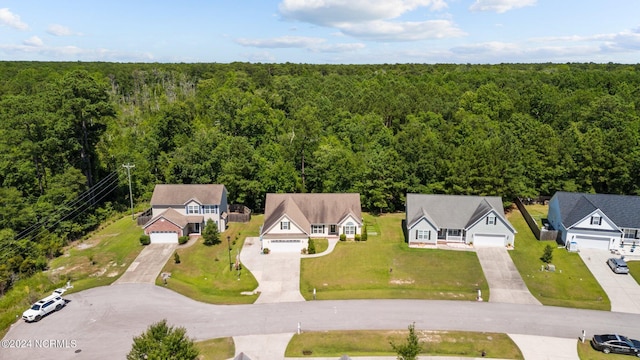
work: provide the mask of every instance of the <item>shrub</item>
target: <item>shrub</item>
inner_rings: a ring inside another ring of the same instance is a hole
[[[340,234],[340,241],[346,241],[346,235],[344,234]]]
[[[263,254],[269,254],[270,252],[269,248],[264,248],[263,250]]]
[[[181,262],[179,254],[176,251],[174,254],[174,260],[175,264],[180,264]]]
[[[316,252],[315,243],[313,239],[309,239],[308,242],[308,253],[311,254],[315,254]]]
[[[179,244],[182,245],[188,242],[189,238],[190,237],[186,235],[184,236],[180,236],[178,239]]]
[[[301,250],[301,254],[306,255],[308,252],[307,248],[302,248]]]
[[[359,234],[355,234],[354,239],[354,240],[358,242],[361,241],[361,235]]]
[[[363,228],[362,227],[361,241],[367,241],[368,236],[367,227],[365,224]]]
[[[207,222],[205,227],[202,233],[202,237],[204,238],[204,245],[210,246],[218,244],[221,242],[217,224],[213,220],[209,219]]]
[[[140,240],[141,245],[149,245],[151,241],[150,240],[150,236],[146,235],[141,235],[139,240]]]
[[[540,259],[542,261],[547,264],[551,263],[553,256],[553,248],[551,245],[547,244],[544,250],[544,252]]]

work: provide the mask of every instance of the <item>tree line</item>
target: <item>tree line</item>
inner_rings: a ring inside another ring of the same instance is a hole
[[[229,200],[261,212],[267,192],[360,192],[364,210],[379,212],[402,211],[406,192],[502,196],[507,201],[515,196],[551,195],[557,190],[638,195],[640,166],[639,126],[640,65],[602,64],[511,64],[489,65],[448,64],[346,65],[270,64],[153,64],[0,62],[0,258],[0,273],[22,274],[46,267],[46,258],[57,255],[63,245],[100,223],[110,212],[125,210],[129,200],[126,181],[93,208],[31,239],[16,239],[17,234],[42,220],[58,218],[65,205],[113,172],[123,173],[122,163],[136,164],[132,171],[133,195],[137,203],[149,200],[156,183],[223,183],[229,191]]]

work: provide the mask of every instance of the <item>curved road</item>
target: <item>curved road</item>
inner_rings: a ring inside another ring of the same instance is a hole
[[[408,300],[369,300],[319,301],[225,306],[200,303],[161,287],[148,284],[119,284],[84,291],[66,296],[70,301],[64,309],[30,325],[17,320],[3,340],[0,359],[108,359],[123,358],[130,349],[133,337],[143,332],[149,324],[166,318],[171,325],[186,327],[188,336],[197,340],[230,336],[289,333],[295,332],[299,321],[303,330],[403,329],[413,321],[420,330],[464,330],[547,336],[576,339],[584,329],[588,335],[595,333],[618,332],[640,339],[640,315],[543,306],[479,302]],[[21,340],[20,348],[7,348],[11,340]]]

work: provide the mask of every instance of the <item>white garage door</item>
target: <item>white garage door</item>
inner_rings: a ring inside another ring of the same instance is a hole
[[[479,234],[474,234],[473,243],[474,247],[506,247],[506,236],[504,235]]]
[[[150,239],[151,243],[178,243],[178,234],[174,232],[152,232],[150,235]]]
[[[303,240],[297,239],[270,239],[267,244],[263,244],[263,247],[269,248],[270,252],[293,252],[300,253],[303,246]]]
[[[580,235],[575,237],[572,241],[576,242],[578,246],[578,249],[585,248],[608,250],[609,246],[610,239],[606,237],[588,236]]]

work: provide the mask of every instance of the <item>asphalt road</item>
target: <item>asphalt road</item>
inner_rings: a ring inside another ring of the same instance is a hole
[[[29,324],[19,321],[13,326],[3,340],[0,359],[109,359],[124,358],[131,346],[133,336],[139,335],[152,323],[166,318],[171,325],[186,327],[188,336],[198,340],[221,337],[260,334],[278,334],[295,332],[299,321],[302,331],[322,330],[402,329],[414,321],[417,329],[430,330],[459,330],[497,332],[514,334],[537,335],[576,339],[584,329],[589,336],[595,333],[617,332],[640,339],[640,315],[531,305],[479,302],[408,300],[369,300],[319,301],[223,306],[200,303],[163,288],[149,284],[118,284],[89,290],[65,296],[70,301],[65,308],[36,323]],[[22,348],[7,348],[11,340],[19,340]]]

